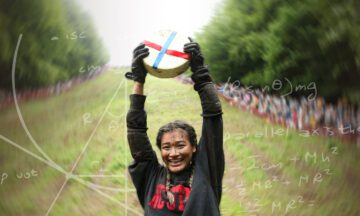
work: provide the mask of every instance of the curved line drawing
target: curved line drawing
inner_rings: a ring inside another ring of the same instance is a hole
[[[125,178],[124,175],[114,174],[116,175],[99,174],[101,175],[93,174],[76,174],[78,175],[74,175],[81,178],[89,178],[87,177],[94,178]]]
[[[2,135],[0,135],[0,139],[1,139],[7,142],[17,148],[23,151],[33,157],[39,160],[49,166],[55,169],[66,176],[68,177],[66,178],[72,179],[85,184],[89,187],[93,188],[97,188],[107,190],[118,192],[133,192],[136,190],[134,189],[125,189],[102,186],[97,184],[95,184],[85,180],[81,179],[81,176],[71,174],[71,173],[64,171],[52,166],[52,164],[48,161],[36,154],[18,144]]]
[[[123,79],[118,86],[115,93],[108,104],[107,105],[104,111],[91,134],[82,150],[80,154],[77,158],[71,169],[70,173],[72,174],[74,170],[75,170],[83,155],[87,149],[89,145],[92,138],[97,130],[97,129],[103,120],[108,110],[111,105],[112,101],[114,100],[120,89],[124,81]]]
[[[124,172],[125,180],[125,190],[126,188],[125,197],[125,205],[128,206],[128,192],[127,194],[128,188],[128,178],[127,173],[125,168]],[[124,110],[126,110],[128,106],[127,104],[127,100],[126,99],[128,95],[127,90],[127,83],[125,80],[124,97],[125,98],[124,105]],[[128,147],[126,143],[127,143],[127,129],[125,129],[124,132],[124,149],[127,149]],[[127,156],[128,158],[127,150],[125,150],[125,164],[129,164],[128,163]],[[124,126],[127,125],[127,119],[125,118],[123,118],[124,124]],[[127,210],[123,210],[125,211],[125,216],[127,216]]]
[[[107,111],[107,113],[111,116],[115,118],[119,118],[120,119],[124,117],[124,114],[118,115],[114,114],[110,111]]]
[[[75,161],[70,171],[66,176],[66,178],[57,194],[51,204],[46,214],[46,216],[48,216],[50,213],[53,207],[57,201],[62,192],[72,175],[78,164],[82,158],[83,155],[87,149],[89,145],[92,138],[97,130],[98,127],[101,123],[106,114],[106,112],[110,106],[113,100],[114,100],[120,89],[124,80],[122,80],[118,86],[118,87],[115,94],[113,96],[110,101],[107,105],[96,126],[92,132],[81,152]],[[126,204],[125,204],[126,206],[128,205]]]
[[[30,140],[35,147],[47,161],[48,161],[54,166],[64,171],[65,173],[65,170],[59,165],[52,160],[50,158],[42,149],[37,143],[29,131],[26,124],[24,120],[18,104],[16,92],[15,83],[15,71],[17,58],[18,52],[22,38],[22,34],[20,34],[18,40],[15,51],[12,66],[12,88],[14,101],[17,113],[22,126]]]
[[[42,149],[37,143],[31,134],[23,118],[18,102],[16,93],[15,80],[16,63],[19,49],[23,35],[20,33],[17,43],[12,64],[12,71],[11,69],[12,77],[12,88],[14,101],[17,113],[22,126],[26,133],[32,143],[42,156],[42,157],[23,147],[9,139],[1,135],[0,136],[1,139],[9,143],[15,147],[23,151],[33,157],[39,160],[63,174],[65,175],[66,179],[57,195],[57,196],[51,205],[46,215],[51,211],[53,205],[57,199],[57,198],[69,179],[73,179],[82,184],[93,190],[102,196],[113,201],[117,203],[126,210],[126,215],[128,210],[129,211],[137,215],[142,215],[141,213],[133,209],[128,207],[127,202],[127,193],[136,191],[133,189],[128,190],[126,181],[126,190],[123,189],[108,187],[92,183],[89,181],[84,180],[77,176],[72,174],[72,172],[76,166],[79,161],[83,152],[83,150],[72,168],[72,171],[70,172],[65,171],[62,167],[51,159]],[[115,198],[104,192],[98,189],[109,190],[119,192],[125,192],[126,196],[125,204],[121,202]],[[112,98],[111,101],[115,98],[115,96],[120,88],[122,83],[121,81],[116,93]],[[90,138],[85,146],[85,150],[91,138],[91,136]],[[99,120],[98,124],[101,122]],[[93,132],[97,131],[95,129]]]
[[[126,193],[129,192],[133,192],[137,191],[135,189],[131,189],[115,188],[111,187],[103,186],[88,182],[87,185],[88,183],[90,187],[92,187],[105,190],[116,192],[122,192]],[[84,179],[83,181],[85,181]]]

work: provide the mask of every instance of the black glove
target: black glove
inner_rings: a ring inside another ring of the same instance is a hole
[[[199,44],[196,42],[195,42],[189,37],[190,42],[185,44],[184,47],[184,52],[190,54],[191,57],[190,62],[191,71],[194,72],[195,72],[199,69],[205,67],[204,62],[204,58],[201,52]]]
[[[133,56],[131,68],[131,72],[129,72],[125,73],[125,77],[128,79],[136,81],[140,83],[145,83],[145,79],[147,74],[147,72],[144,66],[143,62],[143,58],[147,57],[149,54],[149,49],[145,47],[146,46],[142,43],[141,43],[134,49],[133,54]]]
[[[193,73],[191,77],[194,82],[195,83],[194,88],[196,91],[200,90],[202,86],[203,86],[207,83],[212,82],[212,80],[210,76],[208,68],[204,65],[204,58],[201,52],[199,44],[195,42],[189,37],[190,42],[185,44],[184,47],[184,52],[190,54],[191,58],[190,59],[190,64],[191,70]]]

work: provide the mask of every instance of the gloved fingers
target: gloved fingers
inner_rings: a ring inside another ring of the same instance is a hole
[[[143,50],[139,50],[134,57],[133,62],[137,62],[141,61],[141,60],[149,55],[149,51],[148,48],[144,48]]]
[[[190,37],[188,37],[188,38],[190,42],[194,42],[194,40]]]
[[[187,42],[189,43],[185,43],[185,46],[191,45],[195,45],[199,46],[199,43],[195,42]]]
[[[200,50],[200,47],[198,43],[194,42],[189,42],[191,43],[187,43],[184,45],[184,49],[195,48]]]
[[[145,46],[145,44],[144,43],[140,43],[133,51],[134,56],[135,54],[135,53],[139,50],[144,48]]]
[[[184,51],[185,53],[189,53],[193,52],[200,53],[200,50],[198,48],[194,47],[188,47],[190,48],[185,48]]]
[[[149,53],[149,49],[145,47],[144,48],[136,50],[134,53],[133,57],[135,58],[140,55],[144,53]]]
[[[186,53],[189,53],[193,56],[198,55],[196,54],[200,53],[198,49],[196,48],[187,48],[189,49],[184,49],[185,54]]]
[[[134,80],[135,78],[134,74],[131,72],[126,72],[125,75],[126,78],[130,80]]]
[[[194,46],[190,46],[192,47],[185,48],[184,51],[186,53],[191,54],[192,57],[197,55],[198,53],[202,53],[201,52],[198,47]]]

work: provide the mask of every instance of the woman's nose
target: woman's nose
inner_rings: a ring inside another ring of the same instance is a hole
[[[177,148],[171,148],[170,151],[170,156],[174,156],[178,154],[178,153],[176,149]]]

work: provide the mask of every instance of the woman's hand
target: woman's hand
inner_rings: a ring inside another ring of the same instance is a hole
[[[190,42],[185,44],[184,47],[184,52],[190,54],[191,57],[190,62],[191,71],[194,72],[195,72],[200,69],[200,68],[205,67],[204,62],[204,58],[201,52],[200,47],[198,43],[193,41],[192,38],[189,37]]]
[[[146,46],[142,43],[141,43],[134,49],[133,54],[133,56],[131,68],[131,72],[127,72],[125,75],[126,78],[132,80],[133,80],[139,83],[144,84],[147,73],[143,63],[143,59],[149,55],[149,49],[145,47]]]
[[[190,64],[191,70],[193,73],[191,77],[195,84],[193,88],[197,91],[199,90],[205,85],[212,82],[212,78],[210,76],[208,68],[204,64],[204,58],[201,52],[199,44],[195,42],[189,37],[190,42],[185,44],[184,47],[184,52],[190,54],[191,58],[190,59]]]

